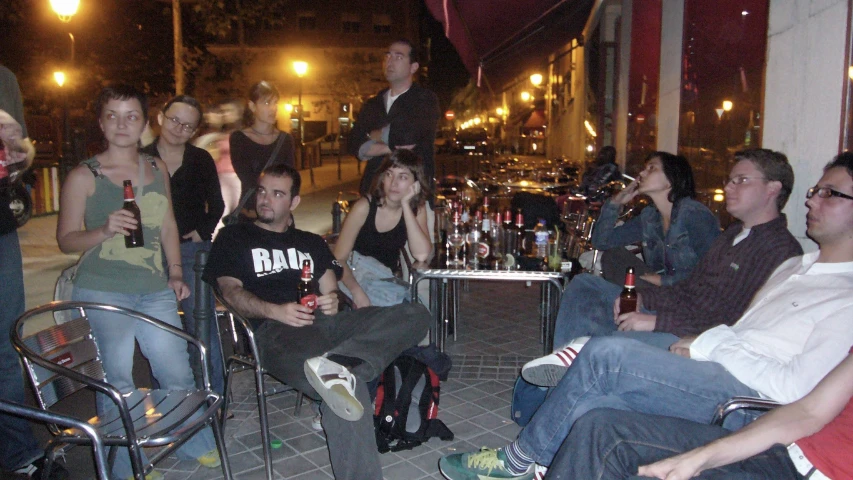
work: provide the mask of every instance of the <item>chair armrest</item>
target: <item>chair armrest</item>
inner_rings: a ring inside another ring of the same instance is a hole
[[[760,411],[768,411],[781,405],[777,402],[772,400],[754,397],[737,396],[718,406],[711,424],[718,426],[722,426],[727,416],[732,413],[738,410],[745,409]]]

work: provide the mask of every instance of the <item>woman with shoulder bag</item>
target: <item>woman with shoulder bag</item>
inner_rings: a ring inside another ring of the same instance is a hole
[[[241,200],[233,214],[224,223],[232,223],[237,215],[248,218],[255,218],[255,201],[254,194],[260,174],[267,167],[278,164],[294,165],[294,141],[291,135],[277,129],[277,114],[280,95],[276,87],[268,81],[261,81],[250,88],[248,106],[253,115],[250,126],[233,132],[229,139],[231,162],[241,184]]]

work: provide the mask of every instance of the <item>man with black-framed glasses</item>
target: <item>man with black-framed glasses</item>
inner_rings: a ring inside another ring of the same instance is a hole
[[[551,466],[556,453],[579,418],[592,409],[602,407],[667,416],[707,423],[714,415],[717,405],[734,396],[758,396],[786,404],[802,398],[847,355],[853,340],[851,321],[853,317],[853,203],[836,195],[823,198],[814,193],[827,188],[853,197],[853,153],[843,153],[825,167],[823,176],[807,201],[807,235],[820,246],[819,251],[789,259],[780,265],[761,288],[742,317],[733,326],[719,325],[694,338],[684,338],[672,346],[669,353],[628,339],[601,337],[591,339],[583,348],[557,386],[515,442],[493,453],[492,469],[499,461],[507,475],[480,478],[533,478],[533,463]],[[459,472],[466,469],[463,465],[484,465],[484,453],[455,455],[441,459],[440,467],[449,479],[465,478],[461,475],[447,475],[447,471]],[[753,420],[749,414],[738,412],[727,419],[726,428],[737,429]],[[561,471],[549,471],[547,478],[556,478]],[[594,474],[568,478],[595,478]]]

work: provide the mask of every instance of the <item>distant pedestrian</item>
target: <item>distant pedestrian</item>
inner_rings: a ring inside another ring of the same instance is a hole
[[[291,135],[277,128],[277,116],[280,94],[276,87],[271,82],[261,81],[250,88],[248,106],[252,114],[252,122],[248,127],[233,132],[230,137],[230,157],[233,168],[241,182],[241,201],[245,197],[242,215],[253,219],[257,216],[254,210],[255,200],[253,193],[257,186],[258,179],[265,166],[282,164],[294,167],[294,141]]]

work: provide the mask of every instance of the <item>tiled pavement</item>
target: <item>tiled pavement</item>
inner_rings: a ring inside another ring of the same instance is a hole
[[[449,453],[478,449],[482,446],[498,447],[514,439],[520,429],[508,419],[512,386],[521,365],[539,354],[541,347],[538,341],[538,287],[501,283],[471,282],[468,292],[461,293],[460,313],[457,340],[449,339],[447,351],[451,354],[454,366],[447,381],[442,383],[439,416],[455,434],[455,440],[446,442],[435,439],[410,451],[381,454],[385,480],[441,479],[437,466],[438,457]],[[275,479],[333,479],[323,434],[311,429],[312,409],[306,403],[299,416],[293,416],[294,394],[288,393],[269,399],[269,414],[272,437],[282,440],[284,446],[273,451]],[[233,406],[234,418],[226,423],[227,448],[235,477],[241,479],[262,479],[264,474],[257,410],[251,373],[245,372],[237,376]],[[199,467],[195,462],[183,462],[170,458],[157,465],[169,480],[222,478],[220,472]]]

